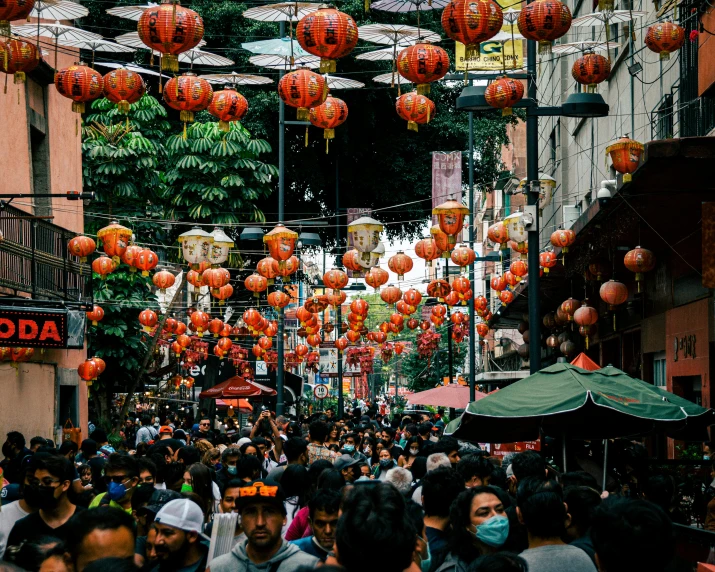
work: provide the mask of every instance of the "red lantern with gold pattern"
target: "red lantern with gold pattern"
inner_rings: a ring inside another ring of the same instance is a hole
[[[562,303],[560,307],[561,311],[567,316],[568,321],[573,321],[573,317],[575,313],[581,306],[581,302],[571,297]]]
[[[23,20],[29,17],[30,13],[35,5],[35,0],[4,0],[0,5],[0,36],[10,37],[11,33],[11,27],[10,22],[16,20]]]
[[[139,256],[143,249],[139,246],[134,244],[130,244],[123,253],[120,258],[122,262],[130,266],[130,272],[135,273],[138,267],[136,266]]]
[[[486,310],[488,306],[488,302],[487,298],[481,295],[479,295],[474,298],[474,304],[475,312],[480,315]]]
[[[202,284],[212,289],[218,289],[228,284],[230,280],[230,273],[227,269],[218,267],[216,268],[209,268],[204,271],[201,276]]]
[[[509,290],[504,290],[500,292],[499,297],[500,301],[501,301],[503,306],[505,306],[511,303],[514,299],[514,293]]]
[[[422,299],[422,296],[420,292],[413,288],[409,288],[403,295],[403,300],[411,306],[416,307],[419,305]]]
[[[101,280],[105,280],[107,275],[114,271],[117,267],[111,258],[105,255],[101,255],[92,262],[92,267],[93,271],[100,275]]]
[[[597,323],[599,317],[596,309],[587,305],[583,305],[574,312],[573,319],[576,324],[580,326],[579,331],[584,336],[586,349],[589,349],[589,335],[591,331],[591,327]]]
[[[336,60],[345,56],[352,52],[358,42],[358,28],[353,18],[349,15],[331,7],[323,7],[304,16],[298,23],[296,30],[296,37],[301,47],[310,54],[321,57],[319,73],[334,73],[336,69]]]
[[[137,28],[140,39],[148,47],[162,54],[161,66],[163,70],[178,72],[179,68],[178,55],[198,46],[204,36],[204,25],[201,16],[193,10],[181,6],[178,0],[174,1],[162,0],[161,5],[145,9],[138,22]]]
[[[635,273],[635,278],[637,285],[638,292],[641,292],[641,284],[643,280],[643,273],[648,272],[654,269],[656,262],[655,255],[650,251],[639,246],[636,247],[636,248],[628,252],[624,258],[624,264],[627,269]]]
[[[274,271],[273,266],[274,259],[270,257],[267,257],[260,260],[256,265],[256,269],[259,274],[267,279],[268,285],[272,285],[276,276],[278,276],[278,273]]]
[[[417,94],[424,95],[430,92],[430,83],[442,79],[447,73],[449,69],[449,57],[447,52],[441,47],[426,43],[418,43],[403,49],[398,55],[396,65],[398,73],[407,80],[416,85]]]
[[[139,315],[139,322],[144,328],[145,332],[150,332],[153,327],[156,326],[158,319],[157,315],[153,310],[147,309],[142,311]]]
[[[351,312],[363,317],[367,316],[369,310],[369,306],[368,302],[360,298],[357,298],[352,301],[350,305]]]
[[[215,338],[219,337],[219,334],[223,328],[224,324],[223,321],[218,318],[215,318],[209,321],[208,328],[209,332],[212,333]]]
[[[441,279],[437,279],[430,282],[427,287],[427,294],[432,297],[439,299],[442,299],[449,294],[451,290],[451,285],[445,280]]]
[[[94,305],[91,311],[86,312],[87,319],[91,321],[93,326],[97,326],[99,321],[103,319],[105,313],[103,309],[98,305]]]
[[[611,66],[610,61],[605,57],[588,50],[579,58],[574,63],[572,67],[572,76],[576,82],[582,85],[586,85],[589,92],[595,92],[598,85],[610,77]]]
[[[210,290],[211,296],[219,300],[219,306],[225,305],[225,300],[229,299],[234,293],[234,289],[231,284],[227,284],[217,289],[215,288]]]
[[[397,286],[389,285],[380,292],[380,296],[383,301],[390,306],[393,306],[396,302],[402,298],[402,292]]]
[[[503,275],[497,276],[496,275],[491,277],[490,285],[493,290],[500,292],[506,289],[507,285],[505,277]]]
[[[505,76],[494,81],[487,86],[485,93],[486,102],[491,106],[502,110],[502,116],[508,116],[512,114],[512,107],[521,100],[524,94],[524,86],[522,82]]]
[[[666,60],[670,58],[670,53],[677,51],[683,46],[685,39],[685,29],[669,20],[664,22],[659,22],[648,28],[645,39],[646,46],[652,51],[660,54],[660,60]]]
[[[207,313],[197,310],[192,313],[190,317],[191,322],[196,330],[199,337],[203,337],[203,332],[208,328],[210,317]]]
[[[87,257],[96,251],[96,243],[91,237],[79,235],[71,239],[68,244],[68,252],[73,255],[79,257],[81,263],[85,263],[87,261]]]
[[[438,247],[442,252],[442,257],[448,259],[452,250],[456,247],[456,235],[451,236],[442,231],[439,225],[435,225],[430,228],[430,233]]]
[[[486,323],[482,322],[476,324],[476,330],[479,337],[484,338],[488,335],[489,331],[489,327]]]
[[[404,280],[404,274],[412,270],[413,266],[413,260],[402,251],[398,251],[396,254],[389,258],[388,262],[388,266],[392,272],[396,273],[398,277],[398,281]]]
[[[17,38],[13,38],[4,42],[0,40],[0,71],[5,73],[14,75],[14,83],[19,84],[24,83],[26,79],[26,74],[32,71],[39,65],[41,58],[34,44],[24,39]]]
[[[378,267],[374,267],[369,270],[364,279],[367,284],[375,289],[377,292],[381,286],[387,283],[389,277],[389,273],[383,269]]]
[[[310,109],[309,116],[310,123],[314,126],[323,129],[324,135],[326,142],[326,155],[328,152],[328,144],[335,136],[335,128],[343,124],[346,120],[348,116],[348,108],[346,103],[341,99],[330,96],[329,95],[323,103]]]
[[[159,288],[162,293],[166,293],[166,289],[170,288],[174,285],[175,281],[175,276],[170,272],[165,270],[161,270],[156,272],[152,278],[154,285]]]
[[[338,350],[340,352],[344,351],[347,347],[349,343],[349,341],[344,337],[339,337],[334,343],[335,346]]]
[[[461,299],[459,293],[453,290],[444,297],[444,301],[447,305],[451,307],[456,305],[460,303]]]
[[[254,293],[254,297],[259,297],[261,292],[265,291],[267,288],[267,279],[257,273],[253,273],[253,274],[247,277],[244,282],[246,288]]]
[[[54,79],[54,83],[57,90],[61,95],[72,100],[72,111],[76,113],[85,113],[85,108],[84,103],[98,98],[102,95],[103,87],[103,79],[100,73],[86,66],[82,62],[59,70],[55,74]]]
[[[347,338],[351,343],[355,343],[361,338],[361,334],[357,331],[349,330],[345,335]]]
[[[539,254],[539,262],[541,267],[543,267],[545,273],[549,273],[549,269],[555,267],[558,261],[556,254],[552,251],[546,251]]]
[[[401,95],[396,102],[396,111],[400,117],[408,122],[407,129],[418,132],[418,125],[428,124],[434,116],[436,112],[436,106],[430,99],[423,95],[413,92]]]
[[[575,241],[576,237],[574,231],[567,229],[560,229],[551,234],[550,241],[552,245],[561,249],[563,253],[567,253],[569,248]]]
[[[155,268],[159,262],[158,255],[150,249],[143,249],[139,254],[136,261],[135,265],[138,269],[142,271],[142,276],[149,276],[149,272]]]
[[[569,8],[558,0],[536,0],[523,7],[519,15],[517,22],[520,33],[529,40],[538,41],[540,54],[546,54],[551,53],[551,46],[553,41],[561,37],[567,33],[571,25],[572,16]]]
[[[451,260],[458,266],[463,269],[471,264],[475,261],[476,257],[474,250],[470,248],[465,245],[460,245],[453,250],[451,254]]]
[[[526,262],[521,260],[517,260],[512,262],[510,266],[510,273],[517,277],[518,281],[528,274],[528,268]]]
[[[340,305],[344,303],[347,297],[346,293],[341,291],[336,291],[338,292],[333,291],[327,295],[328,297],[328,302],[335,308]]]
[[[80,377],[83,381],[90,382],[96,380],[99,374],[99,368],[97,363],[91,359],[88,359],[81,363],[77,370]]]
[[[352,249],[345,252],[342,257],[342,262],[344,267],[353,272],[363,272],[365,269],[359,264],[358,260],[360,253],[356,249]]]
[[[207,109],[210,114],[219,119],[219,130],[226,132],[230,131],[230,123],[240,121],[245,115],[248,110],[248,103],[245,97],[233,89],[225,88],[224,90],[215,92],[211,102]]]
[[[414,330],[418,327],[420,323],[419,320],[418,320],[414,318],[410,318],[407,322],[407,326],[410,330]]]
[[[519,278],[510,271],[506,271],[503,276],[505,281],[507,285],[513,288],[517,286],[519,282]]]
[[[396,326],[401,327],[404,323],[404,316],[401,314],[397,312],[391,314],[390,318],[390,322]]]
[[[281,308],[285,308],[290,302],[290,296],[284,292],[278,291],[273,292],[269,293],[267,298],[269,305],[273,307],[277,311]]]
[[[324,77],[307,69],[298,69],[298,70],[287,73],[280,80],[278,86],[278,94],[285,104],[297,109],[297,119],[304,121],[309,120],[309,109],[317,106],[321,104],[326,100],[327,94],[327,84]]]
[[[287,260],[278,262],[278,260],[272,259],[272,268],[276,275],[279,275],[286,279],[291,275],[297,271],[300,263],[296,256],[292,256]]]
[[[599,292],[599,294],[602,300],[607,303],[610,311],[614,311],[616,307],[627,301],[629,293],[626,285],[615,280],[609,280],[601,285]]]
[[[501,30],[503,22],[503,13],[501,7],[492,0],[451,0],[442,13],[441,21],[442,27],[448,37],[465,45],[466,50],[479,51],[479,44],[492,38]]]
[[[380,332],[375,332],[375,341],[376,343],[381,344],[385,343],[387,339],[387,335],[385,332],[379,331]]]
[[[98,238],[102,240],[104,253],[112,257],[113,262],[118,265],[129,244],[132,234],[131,230],[117,223],[117,221],[112,221],[111,224],[99,230],[97,234]]]
[[[173,109],[180,111],[180,119],[184,124],[184,129],[186,129],[186,124],[194,122],[194,113],[207,109],[213,98],[213,89],[207,80],[201,78],[190,72],[188,72],[180,76],[169,79],[163,89],[163,97],[165,102]],[[151,10],[145,10],[145,14]]]
[[[348,277],[346,273],[341,270],[334,268],[324,274],[323,278],[323,282],[326,287],[331,288],[335,291],[343,288],[347,285],[348,281]]]
[[[453,291],[456,291],[457,293],[464,294],[470,290],[470,280],[463,276],[457,276],[453,281],[451,285]]]
[[[188,270],[186,277],[187,282],[193,286],[198,289],[202,286],[202,275],[198,272],[194,270]]]
[[[614,143],[606,147],[606,154],[610,156],[615,170],[623,175],[623,182],[628,182],[632,180],[631,174],[638,168],[644,149],[644,145],[625,136],[623,136]]]
[[[427,262],[427,266],[432,266],[431,262],[442,255],[442,251],[438,246],[434,238],[425,238],[415,243],[415,254]]]
[[[432,209],[432,214],[437,216],[440,230],[450,237],[454,237],[462,231],[464,224],[464,218],[469,212],[469,208],[457,201],[449,200]]]
[[[406,316],[410,315],[416,311],[416,307],[411,305],[407,303],[403,300],[399,300],[396,304],[397,311]]]
[[[316,314],[322,312],[326,309],[328,305],[328,301],[327,296],[321,295],[314,295],[308,298],[304,303],[305,308],[312,313]]]
[[[136,72],[122,68],[118,68],[107,73],[103,79],[105,97],[111,102],[116,104],[119,112],[125,115],[129,113],[131,104],[135,103],[140,100],[146,90],[144,82],[141,76]]]
[[[487,233],[488,239],[495,243],[501,245],[500,250],[507,250],[507,244],[509,240],[508,235],[508,230],[506,226],[503,221],[499,221],[489,227]]]
[[[279,266],[286,261],[290,259],[293,255],[295,244],[299,236],[297,232],[291,230],[279,223],[269,232],[263,237],[263,241],[266,245],[272,258],[279,261]]]

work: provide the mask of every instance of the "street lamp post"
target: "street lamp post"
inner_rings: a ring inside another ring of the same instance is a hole
[[[469,339],[469,398],[470,402],[475,401],[475,370],[476,366],[475,313],[474,299],[475,291],[475,261],[469,265],[469,273],[470,287],[472,294],[469,301]],[[473,112],[470,111],[468,116],[469,122],[468,168],[468,179],[469,189],[468,193],[469,207],[469,247],[474,250],[475,230],[474,184],[474,162]]]

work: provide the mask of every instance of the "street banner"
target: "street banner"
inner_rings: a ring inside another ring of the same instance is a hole
[[[462,151],[453,151],[451,152],[432,152],[432,206],[433,208],[449,200],[462,201]],[[437,217],[433,215],[432,220],[432,225],[437,225],[438,221]],[[461,231],[457,236],[457,242],[461,241],[462,237]]]
[[[488,41],[480,43],[479,49],[471,48],[467,50],[464,44],[456,41],[455,56],[455,70],[460,71],[494,71],[522,69],[524,65],[523,48],[523,40],[508,41],[504,42]],[[511,34],[511,27],[508,23],[502,29],[503,33]],[[518,35],[518,30],[514,29],[514,34]]]

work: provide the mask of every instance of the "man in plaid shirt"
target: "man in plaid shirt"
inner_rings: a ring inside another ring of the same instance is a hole
[[[322,421],[314,421],[309,428],[309,438],[310,442],[308,446],[309,465],[313,463],[317,460],[323,459],[334,463],[338,455],[336,452],[332,451],[324,444],[328,434],[328,427],[326,423]]]

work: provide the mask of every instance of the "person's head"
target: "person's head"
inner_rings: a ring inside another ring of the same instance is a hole
[[[336,537],[336,558],[347,572],[362,572],[371,567],[381,570],[404,570],[410,566],[417,543],[416,538],[417,532],[407,517],[404,499],[394,487],[380,482],[359,484],[350,490],[343,502],[341,518],[338,522]],[[378,555],[378,562],[374,560],[374,555]]]
[[[449,516],[449,510],[452,503],[460,493],[464,491],[464,481],[453,469],[442,467],[432,471],[428,471],[421,481],[422,485],[422,505],[427,516],[441,517],[445,518]]]
[[[25,438],[22,433],[16,431],[12,431],[6,434],[6,440],[2,448],[2,452],[5,457],[12,459],[25,448],[26,442]]]
[[[89,438],[93,440],[97,443],[100,448],[108,443],[108,439],[106,431],[97,427],[93,432],[89,434]]]
[[[312,443],[316,443],[323,444],[326,440],[328,436],[328,425],[322,421],[318,420],[311,423],[309,427],[309,438]]]
[[[564,498],[570,518],[566,531],[566,535],[570,541],[583,537],[587,532],[591,526],[593,516],[596,510],[600,505],[602,501],[600,494],[591,487],[583,486],[573,486],[565,489],[564,494]]]
[[[299,437],[289,437],[283,444],[283,451],[289,464],[297,464],[307,466],[309,461],[308,451],[307,453],[308,444],[305,440]]]
[[[656,505],[647,501],[609,498],[595,511],[592,524],[591,535],[596,555],[596,562],[600,572],[623,572],[635,570],[664,571],[673,560],[674,550],[673,527],[668,515]]]
[[[358,433],[354,432],[349,432],[344,435],[342,439],[343,442],[342,446],[343,450],[347,452],[352,454],[356,449],[360,441],[360,437]]]
[[[156,484],[157,465],[152,461],[144,457],[137,458],[137,467],[139,475],[139,482],[147,484]]]
[[[135,524],[133,518],[123,510],[107,506],[101,506],[96,508],[76,513],[70,522],[70,532],[68,536],[68,547],[76,572],[82,572],[89,563],[103,558],[110,557],[132,559],[134,554],[135,538]]]
[[[424,519],[424,510],[419,504],[411,500],[406,500],[406,517],[410,522],[416,533],[416,545],[413,554],[413,561],[424,571],[430,570],[432,562],[431,557]]]
[[[405,447],[405,453],[408,458],[415,458],[421,453],[423,440],[419,435],[415,435],[408,438],[407,443]]]
[[[435,470],[439,468],[452,468],[451,462],[448,456],[444,453],[433,453],[428,456],[426,462],[426,470],[428,473]]]
[[[272,553],[282,542],[281,533],[286,521],[285,496],[280,485],[269,481],[251,481],[239,489],[238,511],[241,517],[241,523],[247,538],[248,545],[255,553]]]
[[[339,435],[339,429],[336,423],[329,423],[328,426],[328,435],[327,440],[334,441],[338,439]]]
[[[262,462],[256,455],[244,454],[238,461],[236,478],[246,481],[251,481],[255,480],[260,476],[262,467]]]
[[[221,451],[217,448],[211,448],[203,454],[202,463],[211,469],[219,470],[221,467]]]
[[[649,501],[657,505],[668,514],[672,506],[675,493],[675,484],[673,478],[668,475],[652,475],[647,478],[643,487],[644,498]]]
[[[177,462],[173,462],[165,465],[162,472],[162,479],[168,489],[178,492],[180,492],[184,482],[185,465]]]
[[[418,426],[414,423],[407,423],[404,430],[405,438],[409,440],[411,438],[419,435],[418,430]]]
[[[386,427],[382,429],[381,438],[385,442],[385,446],[389,448],[392,446],[396,433],[395,429],[391,427]]]
[[[221,456],[221,462],[223,467],[229,475],[233,476],[237,476],[237,467],[238,461],[241,457],[241,453],[239,449],[233,446],[225,448]]]
[[[184,477],[184,483],[181,489],[181,493],[196,493],[205,503],[204,511],[207,518],[213,511],[213,483],[210,470],[204,465],[200,463],[194,463],[185,470]]]
[[[361,462],[357,465],[359,473],[358,478],[360,478],[364,477],[369,479],[372,473],[369,464],[365,462]]]
[[[92,470],[90,466],[85,464],[83,464],[77,467],[77,472],[80,478],[81,483],[83,487],[90,485],[92,481]]]
[[[257,457],[259,454],[259,447],[253,441],[249,441],[242,444],[239,449],[242,456],[252,456]]]
[[[484,486],[490,484],[490,480],[494,470],[494,466],[482,455],[469,454],[461,458],[456,467],[457,472],[464,478],[466,488],[470,488],[478,486]]]
[[[200,452],[196,447],[192,446],[181,447],[175,454],[177,462],[184,464],[187,467],[193,464],[200,462]]]
[[[323,489],[318,491],[308,503],[310,523],[316,542],[326,550],[332,551],[335,543],[336,530],[339,514],[341,499],[341,495],[336,491],[328,489]]]
[[[546,475],[546,466],[543,458],[537,451],[525,451],[513,456],[511,464],[514,478],[517,483],[528,477],[537,477],[543,479]]]
[[[6,555],[18,568],[8,568],[8,570],[33,571],[70,572],[71,563],[68,558],[64,544],[55,537],[42,535],[28,540],[17,547],[8,547]],[[0,564],[14,565],[9,562],[1,562]],[[0,565],[0,571],[5,572],[5,568]]]
[[[478,558],[467,568],[467,572],[527,572],[528,566],[525,560],[518,555],[508,552],[500,552],[498,553],[485,555]]]
[[[283,488],[283,492],[286,498],[294,497],[298,497],[300,504],[303,505],[307,495],[310,490],[311,484],[310,476],[307,469],[301,465],[288,465],[284,471],[281,482]]]
[[[418,434],[425,440],[429,439],[433,426],[431,422],[424,422],[417,426]]]
[[[38,436],[36,436],[30,439],[30,449],[33,453],[37,451],[40,447],[44,447],[48,444],[45,438]]]
[[[434,446],[434,452],[439,453],[444,453],[448,458],[453,467],[455,468],[460,459],[459,451],[460,447],[459,443],[454,437],[444,437]]]
[[[403,495],[407,496],[411,493],[412,475],[410,471],[401,467],[394,467],[387,472],[385,482],[392,485]]]
[[[98,448],[97,444],[94,440],[90,439],[86,439],[82,441],[80,449],[85,459],[91,458],[97,455]]]
[[[199,427],[199,432],[202,433],[208,433],[210,429],[211,424],[211,420],[206,416],[202,416],[198,423]]]
[[[415,458],[412,462],[410,466],[410,471],[412,474],[413,480],[416,481],[421,480],[427,472],[427,457],[421,456]]]
[[[106,557],[94,561],[87,565],[84,569],[85,572],[136,572],[137,570],[133,558]]]
[[[594,476],[585,471],[572,471],[564,473],[559,477],[559,481],[564,491],[571,487],[589,487],[595,490],[599,488],[598,482]]]
[[[152,526],[156,531],[156,537],[154,543],[154,549],[160,562],[168,569],[179,569],[190,563],[185,561],[188,554],[197,549],[204,521],[203,513],[199,505],[189,499],[183,498],[170,501],[159,510]]]
[[[41,453],[37,453],[31,461],[32,475],[28,480],[23,492],[24,499],[32,507],[47,511],[52,511],[62,502],[67,499],[67,494],[74,476],[74,468],[71,462],[63,456]]]
[[[148,426],[152,425],[152,417],[149,415],[143,415],[141,418],[141,425],[144,426]]]
[[[334,468],[339,471],[340,471],[346,482],[351,483],[355,481],[358,477],[357,465],[358,461],[348,454],[344,454],[337,458],[334,464]]]
[[[61,443],[59,450],[59,454],[66,457],[71,461],[73,461],[78,451],[78,445],[74,441],[66,440]]]
[[[517,514],[520,521],[525,525],[528,532],[531,537],[542,539],[560,538],[564,536],[567,525],[568,514],[564,504],[561,486],[554,480],[547,480],[535,476],[531,476],[519,481],[519,485],[517,493]]]
[[[244,482],[239,479],[232,479],[226,483],[221,493],[220,510],[221,513],[225,513],[238,512],[237,503],[240,494],[238,489],[245,484]]]
[[[346,485],[345,479],[340,471],[334,468],[333,468],[322,471],[317,480],[317,489],[327,489],[339,491]]]
[[[107,488],[107,494],[110,499],[116,502],[123,502],[131,499],[134,489],[139,482],[139,470],[137,460],[132,456],[113,453],[109,458],[104,468],[104,478]]]
[[[383,447],[380,451],[378,455],[380,467],[383,471],[384,470],[388,469],[394,465],[394,461],[390,447]]]

